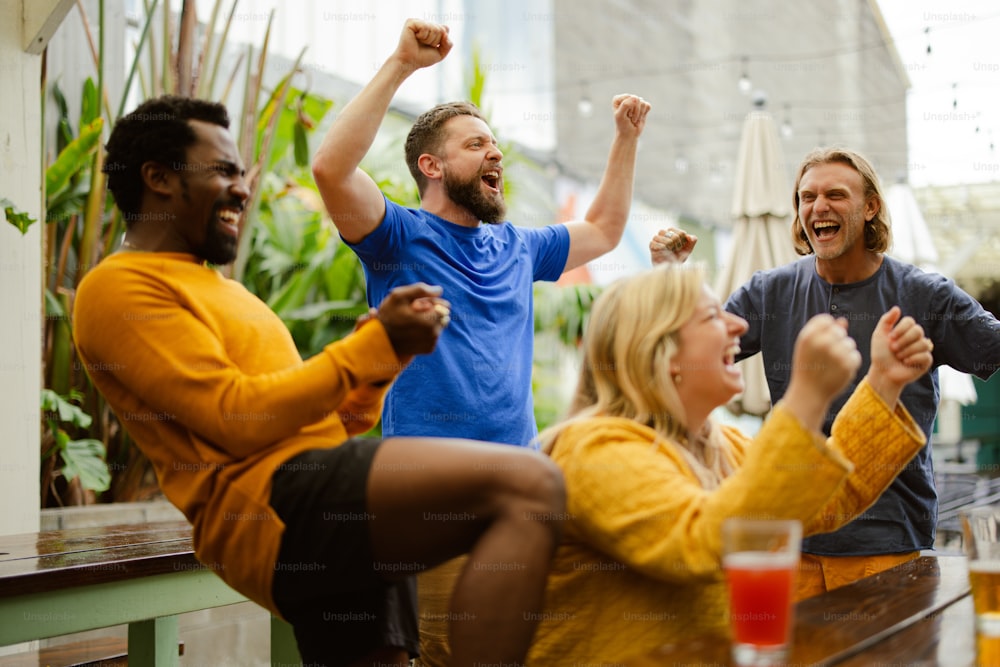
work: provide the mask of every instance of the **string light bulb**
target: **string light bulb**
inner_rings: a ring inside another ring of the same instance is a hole
[[[584,118],[590,118],[593,112],[593,105],[586,87],[584,87],[579,100],[577,108],[579,115]]]
[[[784,113],[783,120],[780,127],[780,132],[783,138],[788,139],[792,138],[794,132],[790,118],[790,104],[786,103],[784,106]]]
[[[741,75],[738,81],[737,85],[740,92],[745,95],[748,95],[752,89],[752,82],[748,73],[748,58],[744,55],[741,59],[742,65]]]

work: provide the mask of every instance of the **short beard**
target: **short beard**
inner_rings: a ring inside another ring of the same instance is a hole
[[[218,212],[221,205],[217,203],[213,208],[212,220],[207,226],[205,239],[200,247],[193,249],[193,253],[210,264],[221,266],[226,265],[234,261],[237,255],[238,245],[237,240],[221,231],[221,224],[218,216]],[[183,199],[187,202],[191,203],[190,191],[186,180],[182,179],[181,182]]]
[[[503,221],[506,214],[506,207],[502,192],[492,198],[483,194],[481,177],[478,175],[466,181],[462,181],[452,177],[449,171],[445,169],[443,182],[447,196],[455,203],[465,208],[480,221],[487,224],[495,224]]]
[[[220,224],[216,221],[207,228],[206,238],[202,246],[196,250],[196,254],[210,264],[221,266],[229,264],[234,261],[237,255],[237,240],[227,234],[222,233]]]

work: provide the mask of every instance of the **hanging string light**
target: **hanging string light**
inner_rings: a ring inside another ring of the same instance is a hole
[[[786,103],[784,105],[784,116],[780,128],[780,132],[783,138],[788,139],[792,138],[794,132],[790,118],[790,104]]]
[[[745,95],[748,95],[752,89],[752,82],[749,76],[748,69],[748,57],[744,56],[741,59],[742,66],[741,75],[738,81],[738,88],[741,93]]]
[[[583,84],[580,98],[577,107],[579,115],[584,118],[589,118],[593,112],[593,105],[588,92],[586,84]]]

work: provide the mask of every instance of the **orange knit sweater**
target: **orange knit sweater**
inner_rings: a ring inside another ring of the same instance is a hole
[[[284,525],[269,506],[272,473],[279,465],[307,449],[335,446],[354,434],[363,433],[377,421],[386,386],[374,386],[393,379],[401,368],[383,327],[376,320],[303,362],[285,325],[261,300],[190,255],[163,253],[118,253],[105,259],[82,279],[75,301],[73,323],[75,342],[86,372],[153,465],[163,493],[192,523],[196,556],[236,590],[277,614],[271,595],[272,576]]]

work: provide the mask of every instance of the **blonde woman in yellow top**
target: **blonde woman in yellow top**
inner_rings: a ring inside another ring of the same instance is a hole
[[[595,303],[585,337],[583,368],[569,418],[541,435],[546,450],[563,471],[567,488],[567,521],[548,581],[546,604],[528,661],[530,665],[607,664],[690,634],[726,634],[727,619],[725,587],[720,568],[720,525],[731,516],[801,519],[807,535],[833,530],[865,510],[923,444],[924,435],[897,399],[903,387],[929,369],[932,347],[919,326],[895,307],[883,316],[871,340],[871,368],[836,420],[829,440],[819,430],[829,405],[855,375],[862,359],[843,322],[824,314],[810,320],[797,339],[789,390],[754,439],[713,421],[710,414],[744,388],[734,361],[747,322],[725,311],[706,285],[701,268],[671,263],[615,283]]]

